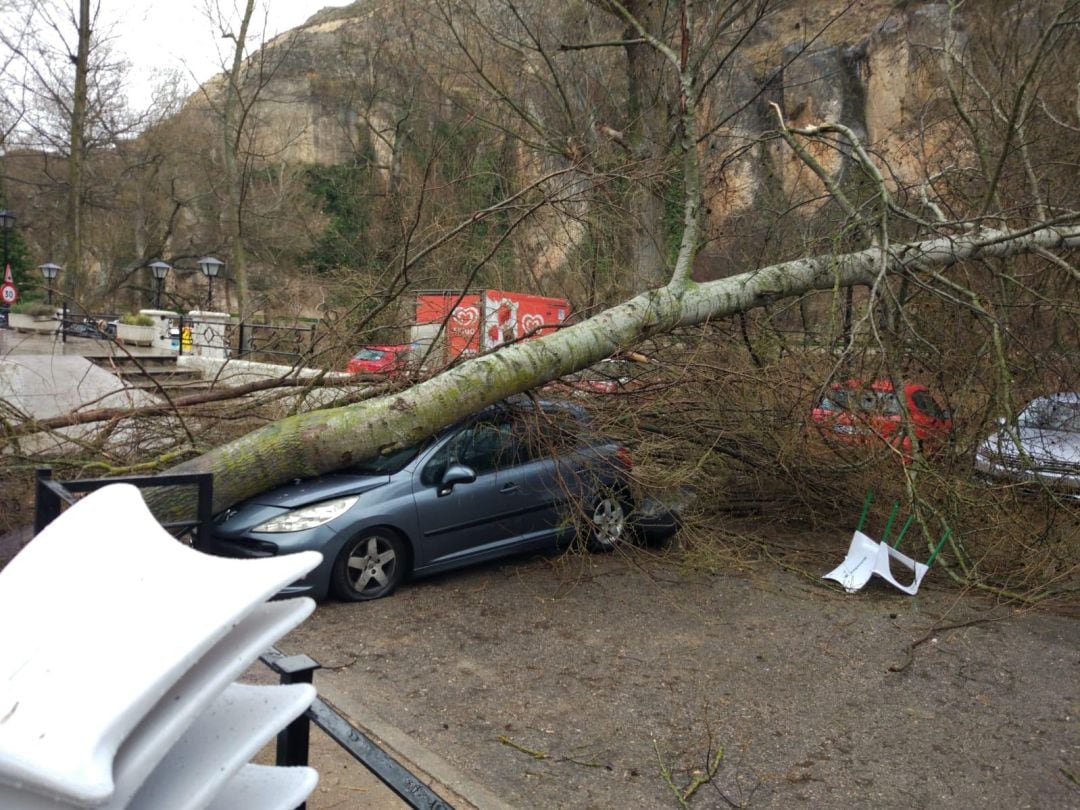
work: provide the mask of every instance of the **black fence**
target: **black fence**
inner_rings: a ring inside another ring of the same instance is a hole
[[[281,766],[300,766],[309,764],[310,727],[313,723],[367,769],[410,807],[419,810],[454,810],[450,805],[324,701],[317,697],[311,707],[278,735],[275,762]],[[209,473],[102,478],[61,481],[53,478],[51,469],[43,468],[37,471],[35,498],[35,535],[60,515],[63,508],[76,502],[80,495],[113,483],[129,483],[141,488],[183,486],[197,486],[198,506],[193,520],[161,524],[177,537],[191,536],[194,548],[200,548],[199,533],[212,519],[213,476]],[[312,683],[314,672],[321,666],[307,655],[286,656],[272,647],[259,658],[278,675],[281,683]]]
[[[226,358],[241,358],[258,362],[298,364],[313,359],[323,334],[314,322],[288,325],[238,322],[229,320],[222,322],[195,319],[180,315],[169,326],[169,348],[177,351],[178,355],[199,353]],[[90,312],[81,311],[63,302],[56,307],[54,320],[59,322],[55,330],[63,342],[72,337],[115,342],[120,315],[114,313]]]
[[[410,807],[419,810],[453,810],[452,806],[358,730],[321,698],[317,698],[308,710],[279,734],[276,749],[276,764],[285,767],[307,765],[311,724],[313,723],[366,768]],[[273,648],[259,659],[278,674],[282,684],[312,683],[314,672],[321,666],[307,655],[286,656]]]
[[[53,478],[51,468],[37,469],[35,492],[35,536],[60,515],[63,508],[76,502],[80,495],[113,483],[129,483],[142,489],[159,487],[192,486],[197,487],[197,503],[196,514],[192,519],[176,521],[162,524],[164,528],[178,538],[189,537],[193,546],[199,549],[202,545],[200,534],[212,519],[213,476],[209,473],[202,473],[171,475],[133,476],[106,478],[94,478],[60,481]]]
[[[227,358],[244,359],[259,362],[280,363],[287,362],[291,364],[306,361],[314,356],[319,342],[319,334],[314,323],[295,325],[257,324],[230,321],[222,323],[181,317],[178,321],[172,343],[181,355],[209,351]]]
[[[68,306],[67,302],[63,302],[55,308],[54,320],[58,321],[56,331],[63,343],[70,337],[77,337],[108,341],[114,341],[116,337],[116,329],[119,317],[116,313],[93,313],[82,311]]]

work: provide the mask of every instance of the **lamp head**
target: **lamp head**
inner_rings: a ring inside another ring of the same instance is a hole
[[[225,263],[214,257],[208,256],[199,260],[200,269],[204,275],[212,278],[218,276],[220,269]]]

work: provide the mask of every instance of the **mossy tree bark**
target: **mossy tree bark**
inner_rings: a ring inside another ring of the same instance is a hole
[[[683,215],[679,247],[667,284],[637,295],[589,319],[539,339],[519,343],[462,364],[406,390],[354,405],[297,415],[265,427],[176,467],[177,472],[209,471],[215,474],[215,508],[219,509],[286,481],[325,473],[417,441],[487,405],[576,371],[663,332],[730,316],[810,292],[865,286],[877,289],[890,276],[934,285],[965,301],[963,284],[949,278],[948,268],[961,262],[1028,254],[1043,256],[1080,246],[1080,226],[1072,215],[1022,229],[996,228],[961,221],[929,223],[912,216],[921,236],[895,243],[872,228],[866,234],[867,249],[843,254],[803,257],[705,283],[693,282],[691,272],[702,238],[702,188],[701,150],[709,148],[697,133],[697,113],[702,91],[694,61],[689,56],[693,27],[685,4],[674,46],[660,40],[622,4],[612,3],[639,37],[677,79],[677,125],[675,147],[681,170]],[[881,186],[881,200],[893,205],[881,178],[852,132],[844,132],[868,172]],[[818,132],[788,130],[781,120],[783,131],[813,138]],[[1058,262],[1064,272],[1076,273],[1068,264]],[[799,155],[794,138],[788,140]]]
[[[588,320],[536,340],[519,343],[469,361],[399,393],[340,408],[310,412],[282,420],[173,468],[172,472],[214,472],[217,510],[278,484],[331,471],[421,439],[483,407],[585,367],[649,336],[750,310],[773,301],[821,290],[873,284],[884,274],[934,274],[964,259],[999,257],[1080,247],[1080,227],[1015,231],[982,229],[958,236],[897,245],[885,251],[875,248],[840,256],[805,258],[758,269],[709,283],[678,281],[635,297]]]

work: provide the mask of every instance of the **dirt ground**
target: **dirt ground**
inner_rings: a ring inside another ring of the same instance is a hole
[[[307,653],[323,664],[315,683],[324,697],[377,737],[456,807],[628,808],[821,807],[1080,807],[1080,623],[1075,615],[1018,609],[954,590],[940,570],[932,570],[915,598],[874,584],[851,596],[810,577],[771,565],[715,575],[682,572],[675,550],[655,550],[616,555],[528,557],[408,584],[390,598],[366,604],[326,604],[278,646],[290,653]],[[323,739],[314,740],[312,760],[323,776],[308,808],[396,807],[401,805]],[[838,538],[836,564],[847,540]]]

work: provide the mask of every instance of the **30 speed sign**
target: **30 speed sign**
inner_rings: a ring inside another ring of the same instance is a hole
[[[12,305],[18,300],[18,293],[14,284],[9,283],[0,284],[0,302],[6,305]]]

